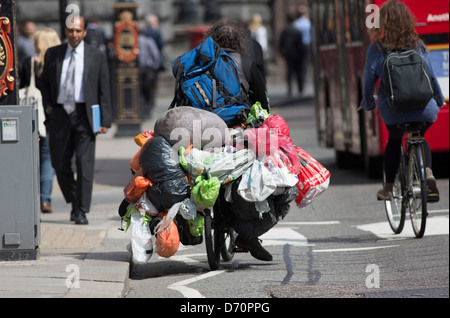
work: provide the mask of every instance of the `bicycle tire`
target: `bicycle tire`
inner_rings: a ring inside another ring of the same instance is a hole
[[[215,224],[211,210],[207,210],[204,219],[204,224],[205,244],[206,246],[208,263],[211,270],[215,270],[219,268],[220,264],[220,246],[218,236],[218,231],[215,230]]]
[[[409,154],[408,173],[408,206],[412,225],[414,233],[417,238],[422,238],[425,232],[427,213],[427,192],[425,172],[425,167],[423,159],[423,153],[422,151],[423,145],[414,145]]]
[[[385,209],[389,225],[394,233],[395,234],[400,234],[404,227],[406,216],[406,205],[404,199],[404,184],[405,186],[404,177],[404,170],[403,165],[404,164],[400,163],[395,179],[394,183],[393,192],[393,196],[392,200],[385,200]],[[386,183],[386,178],[383,167],[383,179]]]
[[[235,238],[236,236],[234,231],[233,228],[229,227],[225,229],[224,228],[223,235],[220,239],[222,240],[221,246],[221,250],[220,250],[222,257],[223,261],[227,262],[232,260],[234,256],[235,244],[234,245]]]

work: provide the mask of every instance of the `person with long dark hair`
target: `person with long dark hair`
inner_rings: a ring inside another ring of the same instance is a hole
[[[369,111],[375,109],[376,105],[374,95],[374,90],[378,79],[383,79],[383,66],[389,51],[400,49],[409,48],[417,50],[425,60],[431,79],[434,96],[424,108],[414,109],[406,111],[399,111],[392,109],[389,105],[385,92],[381,89],[378,95],[378,108],[380,115],[386,126],[389,134],[387,145],[385,150],[384,163],[386,179],[383,188],[377,192],[377,199],[382,200],[392,200],[393,185],[400,161],[400,147],[402,140],[403,132],[397,125],[402,123],[415,122],[426,122],[427,126],[420,131],[422,137],[436,119],[440,108],[444,103],[444,97],[433,70],[429,53],[425,45],[418,35],[415,29],[416,20],[405,4],[396,0],[391,0],[383,4],[379,11],[380,19],[380,26],[369,30],[373,41],[368,50],[364,74],[364,98],[361,104],[362,109]],[[425,140],[425,157],[427,186],[432,194],[438,194],[437,184],[432,172],[431,151],[429,145]],[[380,86],[383,87],[383,81]]]

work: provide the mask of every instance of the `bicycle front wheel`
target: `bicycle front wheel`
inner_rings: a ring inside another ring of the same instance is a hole
[[[403,191],[404,185],[404,181],[402,181],[404,174],[404,169],[401,162],[394,182],[393,192],[393,196],[392,200],[385,200],[385,208],[388,221],[390,226],[392,230],[395,234],[400,234],[404,228],[406,212],[406,206],[404,202]],[[384,181],[386,181],[384,172],[383,171]]]
[[[220,231],[217,230],[216,222],[214,219],[214,213],[212,209],[204,211],[206,212],[204,219],[205,244],[206,246],[208,262],[211,270],[215,270],[219,268],[220,262],[220,242],[219,235]]]
[[[410,151],[408,169],[408,204],[413,230],[416,237],[419,238],[423,237],[425,231],[427,214],[427,192],[425,172],[425,167],[423,159],[423,154],[422,149],[424,145],[416,146]]]

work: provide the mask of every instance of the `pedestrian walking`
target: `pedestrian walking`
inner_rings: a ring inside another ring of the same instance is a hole
[[[28,58],[23,62],[19,72],[20,84],[20,88],[28,87],[30,84],[32,74],[34,74],[35,78],[36,87],[42,91],[42,76],[44,65],[44,58],[48,48],[62,44],[58,34],[54,29],[48,28],[44,28],[35,32],[33,37],[36,55]],[[39,140],[40,176],[40,202],[41,212],[46,213],[54,212],[51,205],[51,195],[53,187],[54,171],[51,161],[49,143],[49,131],[45,134],[40,133]],[[45,129],[48,130],[48,121],[45,119]]]
[[[77,224],[89,224],[86,215],[90,209],[94,174],[96,134],[93,129],[93,116],[92,105],[99,105],[101,116],[101,121],[98,133],[103,134],[107,132],[112,120],[110,96],[110,87],[109,72],[106,57],[101,51],[83,41],[86,34],[85,19],[81,16],[76,16],[65,26],[65,32],[68,42],[47,50],[42,78],[44,106],[49,117],[50,129],[50,147],[52,163],[55,170],[58,182],[67,203],[72,203],[72,209],[70,219]],[[76,180],[72,165],[72,158],[75,154],[76,164]]]
[[[138,38],[139,46],[139,55],[138,59],[139,63],[139,74],[141,109],[141,117],[144,119],[150,118],[155,105],[155,100],[157,79],[157,75],[160,69],[161,59],[160,52],[154,39],[145,35],[143,29],[140,29]]]
[[[301,65],[301,75],[302,89],[304,88],[303,86],[308,74],[308,69],[310,61],[311,31],[311,22],[309,18],[309,8],[304,5],[300,5],[298,10],[299,16],[294,22],[294,26],[302,33],[303,49],[303,61]]]
[[[303,79],[302,72],[304,60],[304,49],[302,32],[301,32],[293,25],[294,19],[293,15],[288,15],[288,24],[282,31],[280,35],[279,48],[281,54],[285,60],[287,65],[287,73],[286,78],[288,89],[288,95],[292,97],[292,82],[294,78],[296,80],[299,94],[303,91]]]

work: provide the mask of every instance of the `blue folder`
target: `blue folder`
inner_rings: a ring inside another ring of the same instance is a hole
[[[97,134],[99,131],[101,124],[101,115],[100,106],[98,105],[93,105],[91,106],[92,110],[92,116],[93,130],[94,134]]]

